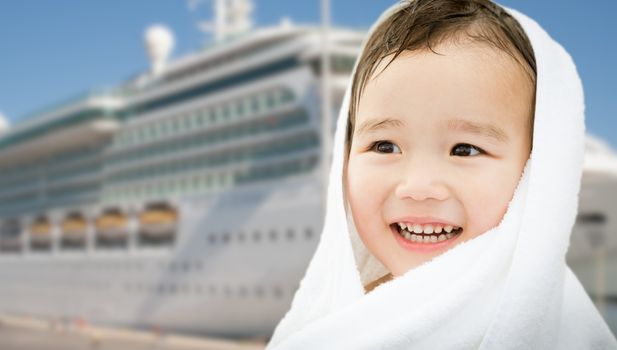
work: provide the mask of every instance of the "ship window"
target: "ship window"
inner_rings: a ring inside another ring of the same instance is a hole
[[[606,216],[602,213],[581,213],[577,216],[576,223],[579,224],[605,224],[606,222]]]
[[[307,227],[305,230],[305,238],[308,239],[312,239],[314,234],[313,229],[311,227]]]
[[[294,240],[295,236],[295,233],[293,229],[289,228],[288,230],[287,228],[286,234],[286,238],[289,240]]]
[[[266,95],[266,105],[268,108],[272,108],[274,107],[276,102],[275,100],[274,91],[269,91]]]
[[[255,231],[253,234],[253,239],[255,242],[259,242],[261,239],[261,235],[260,231]]]
[[[245,110],[244,101],[242,100],[240,101],[238,101],[236,106],[237,108],[237,115],[241,117],[242,116],[245,114]]]
[[[283,296],[283,292],[282,288],[281,288],[277,286],[273,288],[273,293],[276,298],[281,298]]]
[[[294,99],[293,92],[289,90],[285,89],[287,90],[283,90],[281,97],[281,101],[284,103],[292,101]]]
[[[256,288],[255,286],[254,292],[257,297],[260,298],[264,296],[264,289],[262,287],[258,286]]]
[[[228,232],[224,232],[221,237],[221,239],[224,244],[229,243],[230,239],[230,234]]]
[[[276,230],[272,229],[269,233],[269,237],[271,241],[276,241],[277,239],[277,234]]]
[[[226,106],[218,106],[215,110],[216,120],[218,121],[222,119],[227,117],[227,110]]]
[[[211,233],[208,237],[208,242],[211,244],[216,244],[217,239],[216,238],[215,234]]]

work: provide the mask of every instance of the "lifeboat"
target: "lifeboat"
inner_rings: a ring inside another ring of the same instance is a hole
[[[51,247],[51,243],[52,239],[51,234],[52,226],[48,218],[44,216],[41,216],[34,220],[30,228],[30,245],[32,250],[49,250]]]
[[[0,226],[0,251],[7,252],[12,252],[21,251],[22,246],[21,233],[21,225],[18,219],[9,219]]]
[[[63,248],[80,247],[85,247],[86,239],[87,226],[87,222],[83,215],[79,213],[70,213],[64,220],[61,225],[62,232],[62,236],[61,243]]]
[[[176,233],[178,218],[178,211],[166,203],[161,203],[148,206],[139,216],[139,244],[152,245],[167,244],[172,243]]]
[[[128,239],[128,217],[119,209],[113,208],[115,209],[109,209],[105,211],[97,218],[95,223],[96,231],[96,242],[97,246],[126,246]]]

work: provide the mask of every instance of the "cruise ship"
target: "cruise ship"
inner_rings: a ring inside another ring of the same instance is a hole
[[[324,200],[324,190],[323,133],[322,103],[329,100],[331,115],[337,114],[364,32],[333,27],[328,33],[328,64],[324,66],[322,27],[294,25],[288,19],[273,27],[249,30],[250,1],[216,1],[216,14],[227,14],[214,22],[217,41],[196,52],[167,62],[173,38],[166,28],[157,25],[146,31],[146,46],[152,60],[152,69],[110,90],[88,94],[40,112],[5,130],[0,140],[0,313],[59,319],[79,319],[98,324],[160,329],[228,337],[268,337],[288,307],[320,237]],[[327,74],[328,83],[326,91],[322,80]],[[322,73],[322,66],[329,67],[328,74]],[[325,90],[330,98],[321,98]]]
[[[284,20],[279,26],[251,30],[249,0],[217,1],[213,27],[217,41],[198,52],[168,61],[173,37],[166,28],[157,25],[146,32],[146,45],[152,60],[152,69],[110,90],[85,95],[37,113],[4,130],[0,140],[0,313],[64,320],[84,320],[90,323],[239,338],[268,338],[287,309],[317,245],[322,226],[325,197],[324,175],[329,167],[326,147],[336,121],[326,116],[336,115],[365,32],[336,28],[329,29],[327,42],[322,27],[296,25]],[[617,300],[616,272],[617,216],[614,199],[617,195],[617,156],[599,140],[589,138],[581,211],[568,257],[600,306]]]

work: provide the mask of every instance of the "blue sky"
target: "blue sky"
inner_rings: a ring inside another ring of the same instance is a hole
[[[110,87],[146,69],[148,64],[142,42],[144,28],[155,23],[162,23],[170,27],[176,35],[174,58],[199,48],[207,37],[197,29],[196,23],[210,16],[209,1],[203,1],[196,11],[189,11],[188,0],[55,0],[51,1],[1,0],[0,8],[0,111],[14,123],[32,112],[92,89]],[[499,3],[518,9],[535,19],[570,52],[576,62],[585,87],[587,111],[587,127],[590,132],[607,140],[617,149],[617,24],[614,17],[617,12],[617,0],[574,1],[570,0],[507,0]],[[315,23],[319,21],[319,1],[255,0],[254,20],[258,26],[276,24],[284,16],[298,23]],[[366,29],[392,1],[364,0],[331,0],[333,24]]]

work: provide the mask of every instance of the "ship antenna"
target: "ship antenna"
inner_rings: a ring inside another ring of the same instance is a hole
[[[230,37],[236,36],[250,31],[253,25],[252,18],[253,5],[252,0],[212,0],[214,16],[214,20],[201,22],[198,25],[202,31],[212,33],[216,42],[221,42]],[[191,7],[193,8],[196,6],[193,0]]]
[[[321,40],[322,44],[321,67],[321,79],[322,101],[321,109],[322,119],[322,127],[321,131],[322,137],[322,153],[321,157],[322,173],[323,178],[322,183],[323,194],[322,199],[323,205],[322,209],[324,216],[326,212],[327,194],[329,179],[330,162],[332,151],[332,103],[330,87],[330,63],[329,44],[330,16],[330,9],[329,0],[321,0]]]

